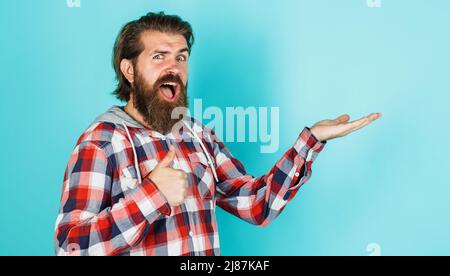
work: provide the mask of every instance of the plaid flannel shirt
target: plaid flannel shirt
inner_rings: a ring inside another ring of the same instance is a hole
[[[192,128],[202,134],[201,138],[213,160],[218,180],[216,181],[211,168],[199,142],[194,139],[175,139],[173,135],[165,136],[142,127],[125,127],[114,122],[95,122],[80,137],[70,157],[65,174],[60,208],[55,231],[55,246],[57,255],[220,255],[218,228],[215,212],[216,204],[228,212],[252,224],[266,226],[276,218],[301,187],[311,177],[311,165],[325,144],[315,139],[308,128],[304,128],[292,148],[288,150],[268,173],[259,177],[249,176],[240,161],[236,159],[210,129],[191,119]],[[189,187],[185,203],[176,207],[171,207],[156,185],[148,176],[157,164],[167,153],[171,143],[176,147],[177,168],[187,172]],[[138,171],[134,165],[136,157],[142,181],[138,183]],[[120,109],[121,116],[128,116]]]

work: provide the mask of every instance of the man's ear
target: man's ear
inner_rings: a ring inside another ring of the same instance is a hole
[[[127,59],[122,59],[120,65],[120,69],[121,71],[124,75],[127,80],[131,83],[135,82],[134,81],[134,69],[133,65],[131,61]]]

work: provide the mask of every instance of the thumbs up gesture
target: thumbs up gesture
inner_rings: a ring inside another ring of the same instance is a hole
[[[170,205],[174,207],[181,205],[185,200],[188,184],[187,175],[184,171],[171,168],[170,165],[175,158],[175,149],[172,144],[169,151],[166,155],[155,168],[150,174],[149,177],[155,184],[160,191],[165,197]]]

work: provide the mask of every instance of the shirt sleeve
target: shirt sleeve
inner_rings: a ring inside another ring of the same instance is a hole
[[[153,182],[147,178],[141,184],[127,190],[124,196],[116,204],[111,204],[111,193],[113,173],[112,161],[103,147],[91,142],[85,142],[78,145],[74,150],[70,158],[65,174],[59,214],[57,219],[55,233],[55,247],[57,255],[118,255],[136,244],[144,237],[149,225],[161,216],[170,214],[170,207],[164,197],[159,191]]]
[[[312,171],[311,167],[318,154],[321,152],[325,144],[317,140],[312,134],[308,128],[304,128],[293,146],[288,150],[268,173],[260,177],[256,178],[248,174],[240,161],[233,157],[224,144],[213,133],[214,147],[214,153],[216,161],[216,169],[219,181],[216,185],[216,193],[217,205],[226,211],[250,223],[261,226],[265,226],[272,222],[282,211],[286,205],[295,195],[301,186],[309,180]]]

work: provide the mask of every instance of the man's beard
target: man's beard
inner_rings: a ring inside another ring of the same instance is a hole
[[[176,115],[182,115],[183,117],[188,106],[187,93],[187,83],[185,86],[178,75],[167,75],[159,79],[154,83],[153,87],[149,87],[142,75],[138,71],[134,84],[134,92],[133,103],[135,107],[142,116],[146,124],[151,127],[151,129],[159,132],[163,134],[169,133],[174,125],[183,118],[172,118],[172,111],[179,106],[185,109]],[[181,92],[177,95],[177,99],[173,102],[168,102],[160,97],[158,89],[160,89],[161,84],[166,82],[173,82],[178,83]]]

